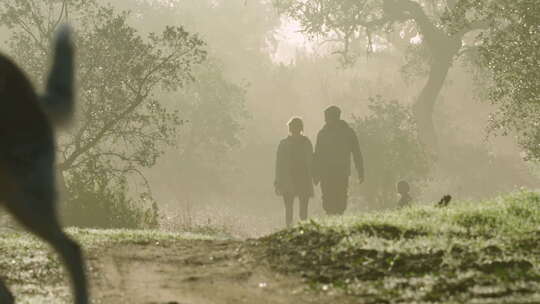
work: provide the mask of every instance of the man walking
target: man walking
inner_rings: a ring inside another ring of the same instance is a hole
[[[354,131],[345,121],[341,120],[341,110],[336,106],[331,106],[324,111],[326,124],[318,133],[313,163],[313,177],[315,185],[321,184],[323,207],[328,215],[342,215],[347,207],[348,189],[348,183],[351,172],[351,154],[354,161],[360,184],[364,179],[364,172],[362,155],[359,146],[357,137]]]

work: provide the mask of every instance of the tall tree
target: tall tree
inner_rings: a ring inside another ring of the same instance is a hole
[[[86,189],[69,189],[72,194],[93,189],[97,192],[112,193],[103,189],[117,188],[124,191],[130,176],[139,176],[144,185],[148,186],[141,168],[153,166],[161,153],[164,145],[171,144],[182,121],[178,113],[167,110],[155,96],[157,92],[178,90],[193,79],[192,67],[205,59],[206,55],[202,40],[180,27],[168,27],[160,34],[151,34],[144,38],[127,23],[128,13],[117,13],[111,6],[103,6],[93,0],[53,0],[49,1],[29,0],[7,0],[0,3],[0,21],[11,29],[11,36],[8,43],[16,60],[21,63],[38,85],[42,83],[52,35],[59,24],[67,20],[76,26],[78,97],[77,125],[59,139],[59,170],[66,179],[67,185]],[[150,189],[142,187],[139,191],[148,194]]]
[[[128,2],[118,1],[115,5],[130,9],[136,17],[131,19],[132,24],[142,31],[153,31],[167,24],[181,24],[191,32],[197,32],[207,44],[208,59],[192,71],[196,80],[177,93],[166,98],[168,104],[177,107],[190,121],[180,130],[177,140],[178,146],[168,150],[148,176],[157,189],[163,189],[158,196],[164,201],[182,201],[191,200],[205,202],[209,200],[208,196],[218,195],[222,197],[231,193],[245,173],[251,169],[246,164],[253,151],[244,151],[245,147],[253,150],[253,142],[247,143],[249,136],[260,138],[256,128],[268,128],[261,120],[269,117],[261,106],[266,103],[258,92],[261,86],[268,87],[268,78],[272,68],[270,54],[273,43],[272,31],[279,23],[279,17],[275,12],[271,3],[261,1],[249,2],[246,6],[243,1],[215,0],[180,1],[167,2],[148,0],[140,0]],[[238,155],[245,152],[245,156]]]
[[[411,23],[422,38],[419,42],[428,55],[424,57],[427,68],[427,81],[417,97],[413,107],[413,112],[419,128],[419,138],[436,153],[438,144],[433,119],[433,114],[437,99],[450,69],[456,59],[469,45],[464,43],[465,36],[472,31],[485,28],[487,20],[469,18],[474,11],[473,0],[448,0],[426,1],[400,0],[315,0],[311,1],[293,0],[273,0],[279,11],[299,21],[302,25],[305,33],[312,36],[322,36],[342,46],[336,52],[342,55],[345,63],[352,63],[356,59],[354,46],[361,39],[367,39],[365,44],[371,52],[375,43],[386,44],[400,42],[402,48],[403,40],[399,36],[410,37],[410,29]],[[397,31],[400,35],[388,35],[385,33]],[[409,41],[404,42],[409,45],[414,44]]]
[[[179,133],[177,148],[172,157],[171,163],[177,164],[171,174],[179,177],[176,181],[177,187],[183,194],[222,193],[235,182],[229,180],[234,167],[230,158],[232,151],[240,145],[243,125],[249,115],[245,107],[245,88],[226,79],[222,70],[222,65],[217,59],[209,58],[206,62],[195,69],[194,74],[197,80],[187,86],[174,98],[180,101],[180,109],[190,120]]]

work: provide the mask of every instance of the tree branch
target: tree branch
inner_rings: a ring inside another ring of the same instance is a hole
[[[469,32],[476,30],[480,30],[487,29],[490,27],[490,23],[486,20],[478,20],[468,24],[462,29],[453,35],[455,37],[462,37]]]
[[[54,22],[49,30],[52,32],[57,28],[60,23],[62,19],[62,18],[67,10],[67,5],[65,0],[63,2],[62,0],[62,5],[61,10],[57,19],[56,22]]]
[[[50,36],[51,33],[46,31],[43,27],[42,21],[41,23],[40,21],[40,17],[42,17],[38,15],[33,8],[35,7],[31,5],[29,5],[28,10],[29,8],[30,16],[37,29],[41,35],[41,37],[50,38],[51,34]]]
[[[46,54],[50,53],[49,52],[49,49],[42,44],[42,41],[39,40],[37,36],[33,33],[28,25],[22,19],[18,18],[15,20],[17,24],[18,23],[23,30],[25,32],[33,39],[37,47]]]
[[[117,123],[123,119],[129,114],[145,100],[151,89],[149,88],[143,92],[143,88],[151,76],[155,73],[165,64],[177,55],[176,51],[166,57],[159,63],[151,69],[147,73],[140,82],[140,84],[136,94],[136,101],[121,113],[106,123],[96,135],[96,136],[84,145],[75,150],[65,161],[57,166],[62,170],[67,170],[79,156],[85,153],[96,146],[110,128],[114,127]],[[181,57],[190,52],[187,50],[178,55]]]
[[[123,119],[145,100],[146,96],[137,96],[136,101],[121,113],[106,123],[96,135],[96,136],[79,149],[75,151],[59,166],[61,170],[67,170],[79,156],[85,153],[97,145],[102,138],[106,135],[106,133],[120,121]]]
[[[383,6],[384,11],[390,20],[403,21],[402,19],[413,19],[419,28],[419,32],[423,35],[424,41],[431,46],[435,46],[439,44],[441,39],[448,38],[444,32],[437,28],[429,18],[419,3],[409,0],[384,0]]]

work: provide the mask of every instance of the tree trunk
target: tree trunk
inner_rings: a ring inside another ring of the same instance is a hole
[[[438,155],[438,143],[433,121],[433,111],[438,96],[441,90],[449,70],[453,62],[454,56],[457,55],[462,45],[462,38],[464,33],[460,33],[450,36],[434,24],[427,15],[420,3],[410,0],[383,0],[383,7],[385,16],[391,20],[396,20],[413,19],[416,24],[425,44],[428,48],[431,54],[430,70],[428,79],[426,84],[419,95],[413,107],[413,113],[418,125],[419,139],[435,157]],[[452,7],[457,3],[451,0],[448,4]]]
[[[419,139],[434,156],[438,155],[438,138],[434,127],[433,118],[434,107],[450,68],[453,62],[453,58],[458,52],[461,46],[461,39],[449,39],[441,43],[435,47],[430,47],[432,58],[428,79],[424,87],[420,93],[413,107],[413,111],[418,127]]]

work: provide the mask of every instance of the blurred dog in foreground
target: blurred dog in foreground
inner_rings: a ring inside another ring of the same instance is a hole
[[[71,278],[76,304],[88,304],[87,283],[83,256],[79,245],[65,234],[60,225],[56,209],[55,167],[55,151],[54,128],[66,124],[73,117],[74,101],[74,54],[70,28],[64,25],[57,33],[54,48],[52,67],[47,79],[46,90],[43,96],[38,95],[29,80],[21,69],[6,57],[0,54],[0,202],[25,228],[51,245],[59,254]],[[14,304],[14,298],[4,284],[0,280],[0,304]]]

